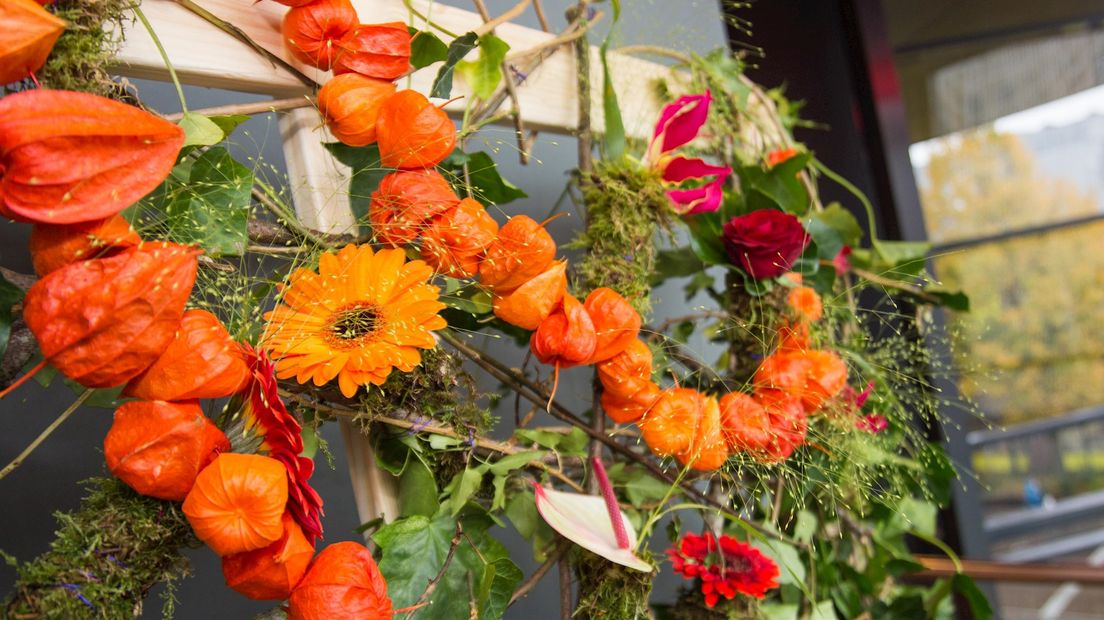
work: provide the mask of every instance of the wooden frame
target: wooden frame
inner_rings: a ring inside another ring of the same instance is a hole
[[[180,79],[185,83],[283,97],[306,96],[316,88],[174,0],[144,0],[142,8]],[[335,160],[320,144],[328,140],[319,128],[322,122],[315,108],[305,107],[282,113],[279,123],[293,203],[304,226],[331,234],[348,231],[355,225],[347,195],[349,170]],[[517,88],[521,116],[528,128],[568,134],[578,126],[578,114],[575,59],[569,46],[564,46],[542,62]],[[396,478],[379,469],[366,436],[348,420],[340,421],[359,517],[362,523],[381,516],[390,521],[398,514]],[[218,18],[236,26],[262,49],[282,59],[320,86],[330,75],[300,63],[284,52],[280,24],[287,7],[273,2],[252,2],[240,0],[195,0],[195,4]],[[610,52],[611,78],[621,101],[632,101],[623,120],[628,136],[647,138],[659,111],[659,103],[651,94],[653,80],[671,75],[668,67]],[[168,81],[169,74],[154,40],[143,28],[129,28],[124,47],[117,57],[117,72],[130,77]],[[485,23],[479,14],[421,0],[415,0],[411,5],[441,27],[457,33],[474,30]],[[521,59],[528,49],[546,48],[555,35],[505,22],[495,28],[496,35],[511,45],[510,59]],[[400,0],[352,0],[364,22],[408,21],[412,14]],[[432,65],[409,76],[409,87],[427,93],[438,68]],[[604,127],[599,87],[593,89],[591,120],[593,130],[601,132]],[[601,84],[601,65],[596,48],[590,48],[593,83]],[[468,88],[458,78],[454,94],[468,95]],[[457,100],[445,108],[451,112],[462,111],[464,103]],[[414,24],[424,28],[423,21],[415,17]]]

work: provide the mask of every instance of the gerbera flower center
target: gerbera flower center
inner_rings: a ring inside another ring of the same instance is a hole
[[[349,346],[362,341],[373,336],[381,324],[381,314],[378,307],[374,305],[357,305],[357,306],[341,310],[335,313],[332,321],[329,326],[329,338],[333,344]]]

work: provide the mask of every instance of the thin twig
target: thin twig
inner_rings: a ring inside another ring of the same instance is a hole
[[[42,443],[63,423],[93,394],[94,389],[87,389],[41,433],[14,459],[0,471],[0,479],[4,478],[22,464],[33,452]]]
[[[728,319],[729,315],[719,311],[701,311],[703,312],[694,313],[686,315],[669,318],[655,327],[655,331],[662,333],[667,331],[672,326],[684,322],[707,318]]]
[[[504,84],[511,103],[511,109],[510,113],[513,118],[519,154],[519,161],[521,165],[528,165],[529,155],[525,128],[521,113],[520,104],[515,82],[508,63],[504,60],[500,65]],[[472,0],[481,16],[488,25],[491,21],[490,17],[483,0]]]
[[[479,36],[489,33],[497,27],[518,17],[530,4],[531,0],[521,0],[510,9],[498,16],[492,19],[488,19],[489,15],[485,9],[480,12],[487,15],[483,18],[486,20],[484,24],[473,31]],[[479,4],[482,4],[480,0]]]
[[[612,51],[623,54],[632,55],[650,55],[661,56],[673,59],[683,64],[689,64],[691,60],[690,56],[684,53],[657,45],[638,44],[636,45],[628,45],[616,48]]]
[[[545,14],[540,0],[533,0],[533,4],[535,12],[541,27],[544,32],[549,32],[550,28],[549,23]]]
[[[211,107],[192,111],[192,113],[206,116],[249,115],[292,110],[316,105],[316,101],[310,97],[305,95],[290,98]],[[175,122],[183,118],[183,113],[164,115],[167,120]]]
[[[560,596],[560,616],[561,620],[572,620],[572,596],[570,563],[565,553],[558,561],[559,584]]]
[[[428,600],[445,574],[464,535],[461,521],[457,520],[455,527],[455,534],[451,540],[449,549],[443,564],[440,570],[429,582],[426,588],[422,594],[412,607],[414,608],[405,616],[408,620],[414,616],[424,605]]]
[[[517,588],[512,595],[507,607],[511,606],[516,602],[527,595],[559,561],[570,548],[570,543],[563,539],[556,547],[546,560],[521,584]]]
[[[648,471],[655,478],[670,485],[678,485],[685,494],[698,502],[712,507],[731,517],[746,523],[766,536],[774,538],[802,548],[808,548],[805,544],[778,534],[744,518],[727,506],[717,502],[693,486],[694,479],[677,480],[662,470],[650,460],[604,434],[596,433],[587,422],[564,407],[549,395],[546,390],[520,375],[501,362],[461,342],[455,335],[448,332],[438,332],[440,338],[497,379],[503,382],[532,403],[543,406],[548,405],[548,411],[555,417],[583,431],[592,439],[596,439],[615,452],[631,460]]]
[[[578,167],[580,174],[584,177],[589,174],[593,167],[592,156],[591,107],[592,108],[591,92],[590,47],[585,33],[574,41],[577,85],[578,121],[576,134],[578,141]],[[589,6],[589,0],[581,0],[573,9],[574,13],[569,12],[569,19],[580,26],[587,21],[587,10]]]

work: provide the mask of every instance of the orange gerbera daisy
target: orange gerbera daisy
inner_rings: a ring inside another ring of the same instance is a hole
[[[382,385],[394,367],[406,373],[412,371],[421,361],[420,350],[437,346],[432,331],[446,327],[446,321],[437,314],[446,306],[438,301],[439,289],[427,283],[434,271],[422,260],[406,262],[403,249],[387,249],[374,252],[370,246],[349,244],[337,253],[325,253],[320,256],[318,272],[305,269],[295,270],[283,290],[282,304],[264,316],[268,321],[262,343],[276,362],[277,377],[283,379],[293,377],[300,383],[311,381],[318,387],[337,378],[342,394],[351,398],[363,384]]]

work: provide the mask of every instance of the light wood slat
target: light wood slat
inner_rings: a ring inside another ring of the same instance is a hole
[[[191,84],[286,96],[308,92],[290,72],[278,68],[245,45],[170,0],[145,0],[143,7],[181,78]],[[568,45],[546,60],[518,88],[522,114],[527,126],[547,131],[571,131],[577,124],[575,63]],[[666,66],[611,52],[610,61],[615,87],[622,105],[626,130],[630,136],[647,137],[660,109],[650,88],[655,79],[671,75]],[[248,0],[197,0],[198,4],[247,33],[259,46],[281,57],[321,84],[329,75],[298,63],[284,51],[279,26],[286,7],[270,1],[252,3]],[[121,73],[135,77],[168,79],[163,64],[149,35],[138,25],[128,28],[127,41],[118,58]],[[433,21],[455,32],[469,31],[483,23],[476,13],[442,5],[416,2],[423,10],[430,10]],[[399,0],[353,0],[364,22],[407,21],[407,12]],[[511,45],[514,53],[553,38],[547,33],[509,23],[497,28],[496,33]],[[593,86],[593,120],[596,131],[604,128],[600,101],[601,69],[597,49],[592,47]],[[411,88],[427,93],[438,70],[436,65],[417,71],[411,78]],[[465,95],[468,90],[458,76],[454,95]],[[463,110],[463,100],[451,103],[447,109],[454,113]]]

